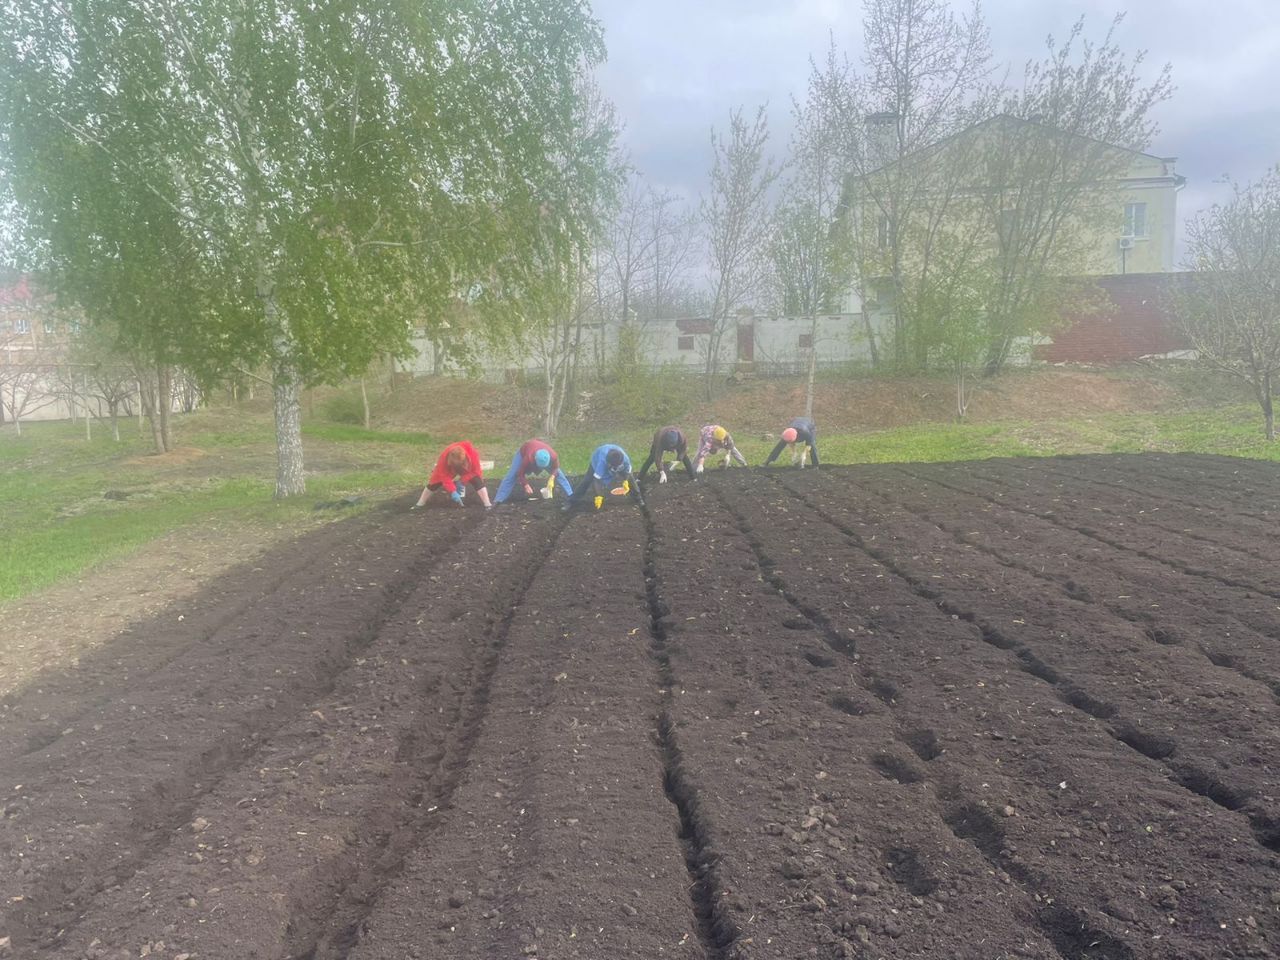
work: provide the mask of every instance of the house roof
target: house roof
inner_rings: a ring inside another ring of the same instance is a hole
[[[1001,113],[964,128],[933,143],[918,149],[900,158],[873,169],[862,175],[854,176],[852,180],[888,169],[904,161],[920,159],[933,155],[961,138],[974,135],[984,129],[1000,126],[1007,127],[1033,127],[1060,134],[1065,134],[1075,139],[1100,144],[1116,151],[1159,162],[1171,162],[1172,158],[1163,157],[1126,147],[1108,143],[1086,135],[1058,129],[1040,120],[1019,117],[1008,113]],[[1176,174],[1172,176],[1179,186],[1185,182],[1185,178]]]

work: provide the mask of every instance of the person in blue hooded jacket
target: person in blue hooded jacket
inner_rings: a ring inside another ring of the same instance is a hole
[[[556,451],[545,442],[537,439],[526,441],[516,452],[509,470],[503,479],[494,497],[494,504],[507,503],[518,488],[527,497],[534,497],[535,489],[529,481],[530,475],[545,474],[547,478],[545,483],[539,482],[544,498],[551,499],[553,486],[558,483],[565,496],[572,497],[573,488],[560,466]]]
[[[573,494],[562,509],[569,510],[590,498],[594,499],[595,507],[599,508],[613,489],[621,486],[643,506],[643,497],[633,474],[630,458],[619,445],[606,443],[596,448],[591,457],[589,471],[577,482]]]

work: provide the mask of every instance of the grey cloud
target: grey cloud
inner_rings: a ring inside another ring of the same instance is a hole
[[[694,197],[702,187],[709,161],[708,132],[712,124],[723,126],[731,108],[768,102],[775,149],[785,149],[792,95],[802,93],[809,73],[809,57],[824,54],[830,33],[844,50],[859,49],[861,4],[831,0],[600,0],[594,10],[605,28],[610,57],[599,77],[627,126],[625,138],[636,164],[655,182]],[[1117,35],[1124,48],[1149,52],[1145,68],[1151,76],[1166,62],[1172,62],[1176,93],[1156,111],[1161,130],[1151,152],[1180,157],[1179,169],[1190,181],[1179,202],[1181,218],[1226,195],[1224,186],[1214,182],[1224,171],[1246,181],[1280,160],[1280,106],[1274,93],[1280,84],[1280,23],[1271,0],[1133,0]],[[1064,36],[1082,13],[1093,36],[1106,28],[1115,10],[1106,0],[1078,0],[1070,4],[1007,0],[986,0],[984,7],[996,55],[1018,77],[1026,60],[1043,55],[1046,35]]]

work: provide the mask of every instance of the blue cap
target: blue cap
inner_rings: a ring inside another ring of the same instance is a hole
[[[550,452],[545,448],[536,450],[534,458],[534,463],[539,470],[545,470],[550,466],[551,460]]]
[[[674,450],[678,447],[680,439],[678,431],[673,429],[665,432],[663,436],[663,445],[666,450]]]

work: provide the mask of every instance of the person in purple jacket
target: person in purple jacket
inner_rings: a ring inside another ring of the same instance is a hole
[[[636,476],[642,481],[649,468],[656,465],[659,476],[659,483],[666,483],[668,479],[665,454],[674,454],[674,459],[683,462],[688,479],[695,479],[694,469],[688,454],[688,446],[684,433],[676,426],[665,426],[655,432],[649,454]]]

